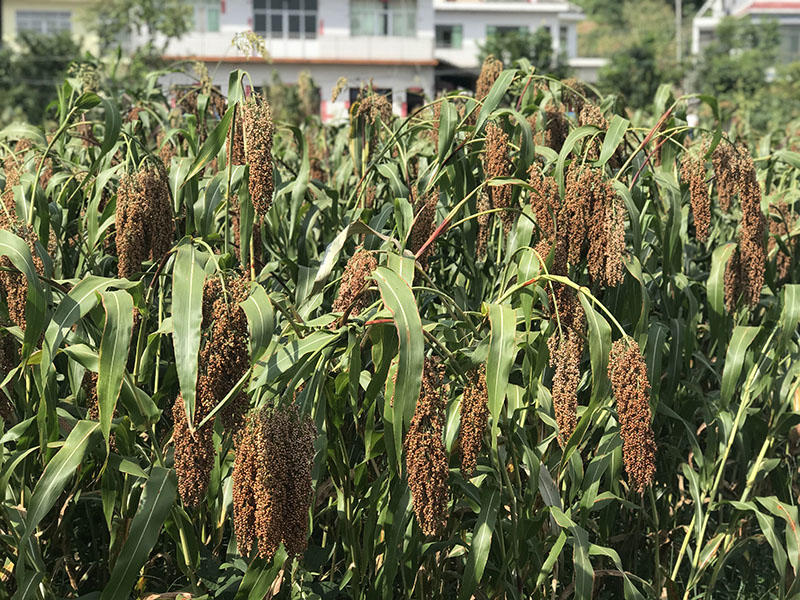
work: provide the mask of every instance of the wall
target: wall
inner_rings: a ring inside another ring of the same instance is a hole
[[[2,43],[13,45],[16,35],[16,10],[67,11],[72,12],[72,34],[82,41],[85,49],[94,52],[98,49],[98,37],[89,31],[89,18],[87,8],[92,4],[91,0],[75,0],[57,1],[35,0],[28,2],[17,0],[4,0],[2,4]]]

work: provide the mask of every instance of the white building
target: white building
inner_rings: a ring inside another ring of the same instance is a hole
[[[326,120],[344,115],[361,86],[371,83],[375,88],[390,95],[395,111],[403,116],[415,105],[434,95],[435,68],[458,71],[474,79],[478,71],[478,45],[493,31],[524,28],[533,31],[541,27],[549,28],[556,54],[566,56],[577,75],[591,81],[602,61],[578,58],[576,25],[584,17],[580,10],[567,2],[547,0],[522,0],[498,2],[489,0],[195,0],[195,27],[193,32],[169,44],[166,53],[168,59],[199,60],[205,63],[216,84],[225,90],[229,71],[234,68],[246,69],[256,86],[269,84],[275,71],[284,82],[296,82],[301,71],[308,70],[320,89],[322,118]],[[250,30],[265,38],[270,61],[260,56],[246,56],[231,44],[234,35]],[[333,102],[331,94],[341,76],[347,77],[348,88]]]
[[[693,20],[692,53],[697,54],[714,39],[714,33],[717,26],[725,16],[746,17],[758,20],[766,19],[777,21],[781,40],[779,56],[782,62],[790,62],[800,60],[800,1],[794,0],[707,0]]]

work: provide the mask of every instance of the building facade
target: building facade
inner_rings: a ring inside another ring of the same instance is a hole
[[[92,0],[0,0],[0,39],[4,45],[13,45],[19,34],[26,32],[41,34],[55,34],[66,31],[71,33],[77,38],[81,40],[86,48],[91,50],[96,49],[97,43],[96,38],[87,26],[88,20],[86,12]]]
[[[693,20],[692,53],[697,54],[714,39],[714,33],[719,22],[726,17],[746,17],[758,20],[773,20],[777,22],[780,36],[779,60],[786,63],[800,60],[800,1],[794,0],[707,0]]]

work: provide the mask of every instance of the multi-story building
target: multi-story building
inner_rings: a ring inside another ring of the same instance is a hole
[[[697,54],[714,39],[716,27],[723,18],[728,16],[739,17],[746,17],[757,20],[773,20],[777,22],[780,36],[780,44],[779,59],[783,62],[791,62],[800,60],[800,1],[794,0],[707,0],[693,20],[692,53]]]
[[[327,119],[343,116],[362,85],[370,84],[389,96],[397,113],[405,115],[410,105],[434,94],[434,14],[432,0],[196,0],[196,24],[193,32],[169,44],[166,53],[169,59],[202,60],[217,84],[224,88],[231,68],[244,68],[257,86],[269,83],[275,71],[283,82],[296,82],[301,71],[308,71],[320,89],[322,118]],[[232,43],[233,36],[248,29],[264,37],[269,60],[259,55],[245,56]],[[347,77],[347,88],[332,102],[332,92],[341,76]]]
[[[31,32],[41,34],[52,34],[67,31],[82,39],[87,48],[92,49],[96,47],[96,38],[86,25],[88,21],[85,14],[87,7],[91,4],[91,0],[0,0],[0,38],[3,44],[13,44],[20,33],[25,32]]]
[[[591,82],[596,80],[598,69],[605,63],[605,59],[578,57],[577,24],[585,18],[580,8],[566,1],[552,0],[509,0],[503,1],[481,0],[433,0],[435,13],[436,57],[439,63],[438,71],[442,76],[465,74],[475,76],[480,66],[478,59],[480,47],[491,33],[521,30],[533,32],[544,27],[550,34],[554,55],[565,60],[578,78]]]

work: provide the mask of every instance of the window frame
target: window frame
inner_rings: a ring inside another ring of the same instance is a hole
[[[435,47],[438,49],[462,49],[463,45],[463,24],[437,24],[435,27]],[[445,42],[444,38],[439,35],[440,31],[449,31],[449,43],[443,43]],[[456,38],[458,39],[458,43],[453,43]],[[457,30],[458,32],[458,36],[454,35]]]
[[[64,32],[72,33],[72,11],[66,10],[46,10],[27,9],[23,10],[16,10],[14,16],[14,22],[17,34],[22,33],[32,33],[40,35],[52,35]],[[32,24],[39,25],[33,27],[21,25],[21,18],[23,25],[26,21]],[[55,26],[58,22],[60,25]]]
[[[287,40],[297,39],[308,40],[317,38],[319,4],[318,0],[253,0],[252,4],[253,18],[253,31],[266,39]],[[296,31],[292,30],[293,22],[296,22]],[[263,18],[263,28],[259,26],[259,22]]]

